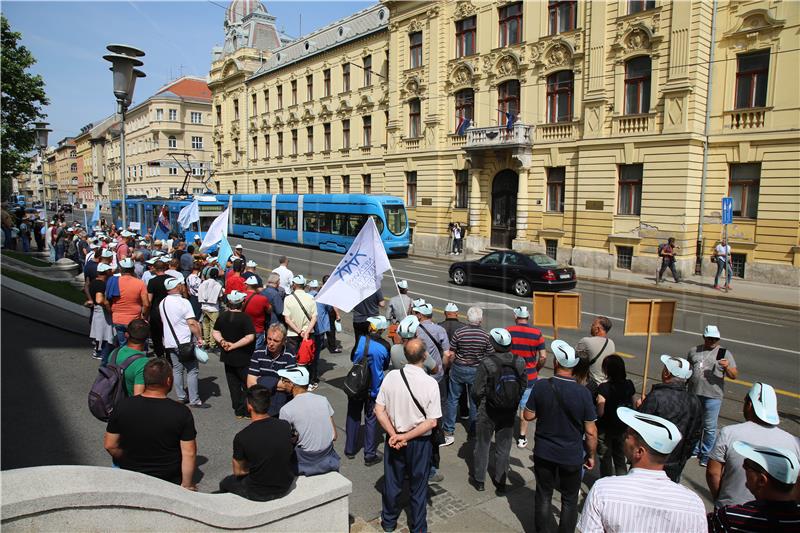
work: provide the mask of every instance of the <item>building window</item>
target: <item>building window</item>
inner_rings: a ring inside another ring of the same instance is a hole
[[[291,129],[291,143],[292,141],[291,149],[292,147],[291,155],[297,155],[298,151],[298,131],[297,129],[293,129],[292,131]]]
[[[455,105],[456,117],[460,123],[464,119],[472,120],[474,117],[474,93],[473,89],[465,89],[455,93]]]
[[[323,176],[324,192],[324,194],[331,194],[331,177],[329,176]]]
[[[163,109],[156,109],[155,118],[156,121],[162,121],[163,119]]]
[[[745,268],[747,255],[742,253],[731,253],[731,267],[733,276],[739,278],[745,278]]]
[[[619,165],[619,194],[618,215],[640,215],[641,207],[642,186],[643,176],[643,165],[639,164],[631,165]]]
[[[258,159],[258,138],[259,137],[256,136],[252,137],[252,159]]]
[[[628,14],[632,14],[651,9],[655,9],[655,0],[628,0]]]
[[[498,111],[499,113],[498,124],[507,124],[509,113],[515,122],[520,108],[520,83],[516,80],[511,80],[498,85]]]
[[[739,217],[750,218],[757,219],[761,163],[753,164],[730,164],[729,196],[733,198],[733,215]]]
[[[278,157],[283,157],[284,153],[283,132],[279,132],[277,135],[278,153]]]
[[[257,194],[259,193],[259,187],[257,178],[252,180],[253,183],[254,193]]]
[[[322,95],[326,97],[331,95],[331,70],[326,68],[323,72],[323,92],[325,93]]]
[[[203,163],[199,163],[197,167],[192,167],[192,175],[197,176],[204,176],[205,174],[205,168]]]
[[[752,53],[742,54],[737,55],[736,96],[735,109],[766,106],[766,99],[769,61],[769,50],[763,50]]]
[[[222,106],[218,104],[215,108],[216,110],[216,123],[221,125],[222,121]]]
[[[547,169],[547,210],[550,212],[555,212],[564,213],[565,171],[565,167],[551,167]]]
[[[307,193],[309,194],[313,194],[314,184],[314,178],[312,177],[308,177],[306,178],[307,184]]]
[[[177,169],[178,171],[177,167],[169,167],[168,170],[168,175],[176,175],[178,174]]]
[[[372,59],[371,55],[370,55],[363,58],[363,65],[364,81],[363,86],[367,87],[371,86],[372,66]]]
[[[314,141],[313,126],[309,126],[306,128],[307,140],[307,153],[313,153],[314,151]]]
[[[192,112],[191,111],[190,116],[191,123],[196,124],[202,124],[202,113],[200,112]]]
[[[417,201],[417,171],[406,171],[406,207],[416,207]]]
[[[350,149],[350,120],[345,118],[342,122],[342,149]]]
[[[545,239],[545,251],[546,255],[554,260],[557,260],[558,239]]]
[[[455,203],[454,207],[458,209],[466,209],[468,206],[469,184],[469,171],[465,169],[455,171]]]
[[[263,92],[265,105],[264,110],[265,112],[269,112],[270,108],[269,90],[265,88]]]
[[[369,174],[365,174],[363,175],[362,176],[362,189],[364,194],[371,194],[371,175]]]
[[[651,68],[651,58],[648,56],[640,56],[627,61],[625,65],[625,114],[627,115],[648,113],[650,109]]]
[[[372,124],[371,120],[371,116],[364,116],[362,120],[363,120],[363,147],[370,147],[371,145]]]
[[[177,148],[177,140],[175,136],[169,136],[168,139],[168,148]]]
[[[217,163],[221,165],[222,159],[222,145],[221,141],[216,143],[217,157]]]
[[[573,99],[573,87],[574,83],[573,72],[568,70],[554,73],[547,77],[547,120],[549,123],[564,122],[568,122],[572,120]]]
[[[627,246],[616,246],[617,254],[617,265],[616,265],[618,269],[628,270],[632,270],[633,247]]]
[[[264,155],[265,159],[269,159],[271,154],[270,149],[270,135],[266,134],[268,135],[264,135],[265,151]]]
[[[239,143],[238,139],[233,141],[234,145],[234,155],[233,153],[234,158],[234,162],[238,162],[240,153],[239,152]]]
[[[313,76],[314,75],[310,74],[306,76],[307,95],[306,102],[309,102],[313,100]]]
[[[342,178],[342,190],[344,194],[349,194],[350,192],[350,176],[348,175],[343,175]]]
[[[522,2],[513,4],[500,8],[499,13],[499,32],[500,40],[499,45],[502,47],[517,44],[522,41]]]
[[[169,120],[172,121],[176,121],[177,119],[177,110],[173,109],[170,109],[169,112]]]
[[[296,105],[298,101],[297,92],[297,80],[292,80],[291,83],[291,105]]]
[[[423,54],[422,45],[423,41],[422,36],[422,32],[416,32],[409,34],[410,52],[410,68],[416,68],[422,66],[422,60]]]
[[[298,194],[298,179],[297,177],[293,177],[291,178],[292,184],[292,193],[294,194]]]
[[[420,99],[416,98],[409,101],[409,137],[413,139],[421,136],[421,104]]]
[[[331,123],[323,123],[323,142],[324,146],[323,148],[326,152],[331,150]]]
[[[476,42],[476,17],[475,16],[460,20],[455,23],[456,27],[456,37],[457,57],[461,57],[475,54]]]
[[[254,93],[251,96],[251,108],[252,106],[251,112],[252,116],[256,116],[257,114],[257,95],[258,94]]]
[[[277,109],[282,109],[283,107],[283,86],[278,84],[277,89]]]
[[[342,74],[343,92],[350,91],[350,63],[342,63]]]
[[[577,2],[573,0],[566,1],[562,0],[550,0],[548,8],[549,10],[549,31],[551,35],[574,30],[577,25]]]
[[[283,194],[284,193],[283,178],[278,178],[278,192],[279,194]]]
[[[239,120],[239,103],[238,99],[234,99],[233,101],[234,113],[234,118],[235,120]]]
[[[203,148],[203,138],[200,136],[192,136],[191,141],[192,150],[193,149],[202,150]]]

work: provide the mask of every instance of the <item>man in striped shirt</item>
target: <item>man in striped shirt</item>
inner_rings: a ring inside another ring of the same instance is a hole
[[[618,407],[617,412],[619,419],[628,425],[625,435],[624,452],[632,467],[627,475],[602,478],[594,484],[586,499],[578,528],[582,533],[603,532],[635,532],[656,531],[660,533],[698,533],[707,531],[704,505],[699,496],[690,490],[670,480],[663,469],[669,455],[682,439],[681,434],[673,423],[663,418],[638,412],[625,407]]]
[[[540,330],[529,325],[528,320],[530,315],[526,306],[520,306],[513,309],[515,317],[515,325],[506,328],[512,338],[511,352],[524,360],[527,374],[527,385],[520,402],[520,424],[517,439],[517,447],[523,450],[527,445],[527,433],[528,423],[521,414],[524,409],[529,397],[534,383],[538,378],[538,372],[544,365],[546,361],[546,352],[544,339]]]

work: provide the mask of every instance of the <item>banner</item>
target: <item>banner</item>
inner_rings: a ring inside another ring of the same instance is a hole
[[[93,228],[98,224],[101,217],[100,215],[101,207],[102,202],[98,200],[95,207],[94,211],[89,223],[90,229]]]
[[[192,223],[199,222],[199,204],[197,199],[194,199],[192,203],[182,208],[177,219],[180,226],[185,230],[189,229]]]
[[[369,218],[359,233],[348,251],[339,263],[330,277],[314,299],[319,302],[331,305],[346,312],[350,312],[355,306],[380,288],[383,273],[391,268],[389,260],[373,219]]]
[[[171,224],[169,220],[169,214],[166,206],[164,205],[161,209],[154,231],[153,238],[158,240],[163,239],[168,239],[171,229]]]
[[[228,226],[228,217],[229,209],[225,209],[212,223],[207,231],[200,248],[200,252],[204,252],[222,240],[227,238]]]
[[[218,261],[217,264],[224,272],[228,259],[233,255],[233,251],[227,239],[227,237],[223,237],[219,243],[219,248],[217,256]]]

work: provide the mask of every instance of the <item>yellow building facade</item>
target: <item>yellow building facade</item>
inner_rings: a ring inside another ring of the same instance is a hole
[[[721,200],[733,197],[733,222],[727,229],[737,276],[798,286],[800,261],[800,72],[800,3],[775,1],[731,2],[604,1],[504,2],[453,1],[411,2],[388,0],[271,51],[242,47],[216,57],[211,70],[214,116],[214,180],[219,192],[366,192],[404,197],[413,229],[413,254],[446,254],[450,221],[466,224],[466,250],[478,252],[492,247],[540,251],[579,266],[654,272],[659,244],[674,236],[679,246],[679,268],[685,273],[713,267],[707,259],[722,235]],[[363,83],[366,69],[372,71],[369,85]],[[350,87],[343,86],[348,68]]]
[[[76,202],[78,186],[78,173],[76,148],[73,137],[60,140],[54,151],[55,159],[55,181],[57,185],[56,199],[61,204],[72,204]]]

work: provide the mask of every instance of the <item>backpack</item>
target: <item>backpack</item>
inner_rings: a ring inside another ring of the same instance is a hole
[[[99,374],[91,388],[88,397],[88,404],[91,412],[99,421],[108,422],[114,409],[122,399],[128,396],[124,376],[124,372],[134,361],[146,357],[143,353],[128,358],[120,366],[109,362],[107,366],[98,368]],[[109,356],[109,361],[115,361],[120,348],[116,348]]]
[[[663,243],[658,246],[658,255],[659,257],[663,257],[663,251],[667,244]]]
[[[515,365],[518,356],[514,355],[510,363],[499,363],[492,375],[487,381],[486,394],[488,405],[493,408],[499,410],[511,410],[513,411],[517,409],[523,392],[518,381],[520,377]]]
[[[344,379],[343,388],[349,399],[361,399],[365,398],[369,390],[371,379],[371,374],[369,364],[368,350],[370,337],[366,336],[364,347],[364,355],[360,361],[354,364]]]

